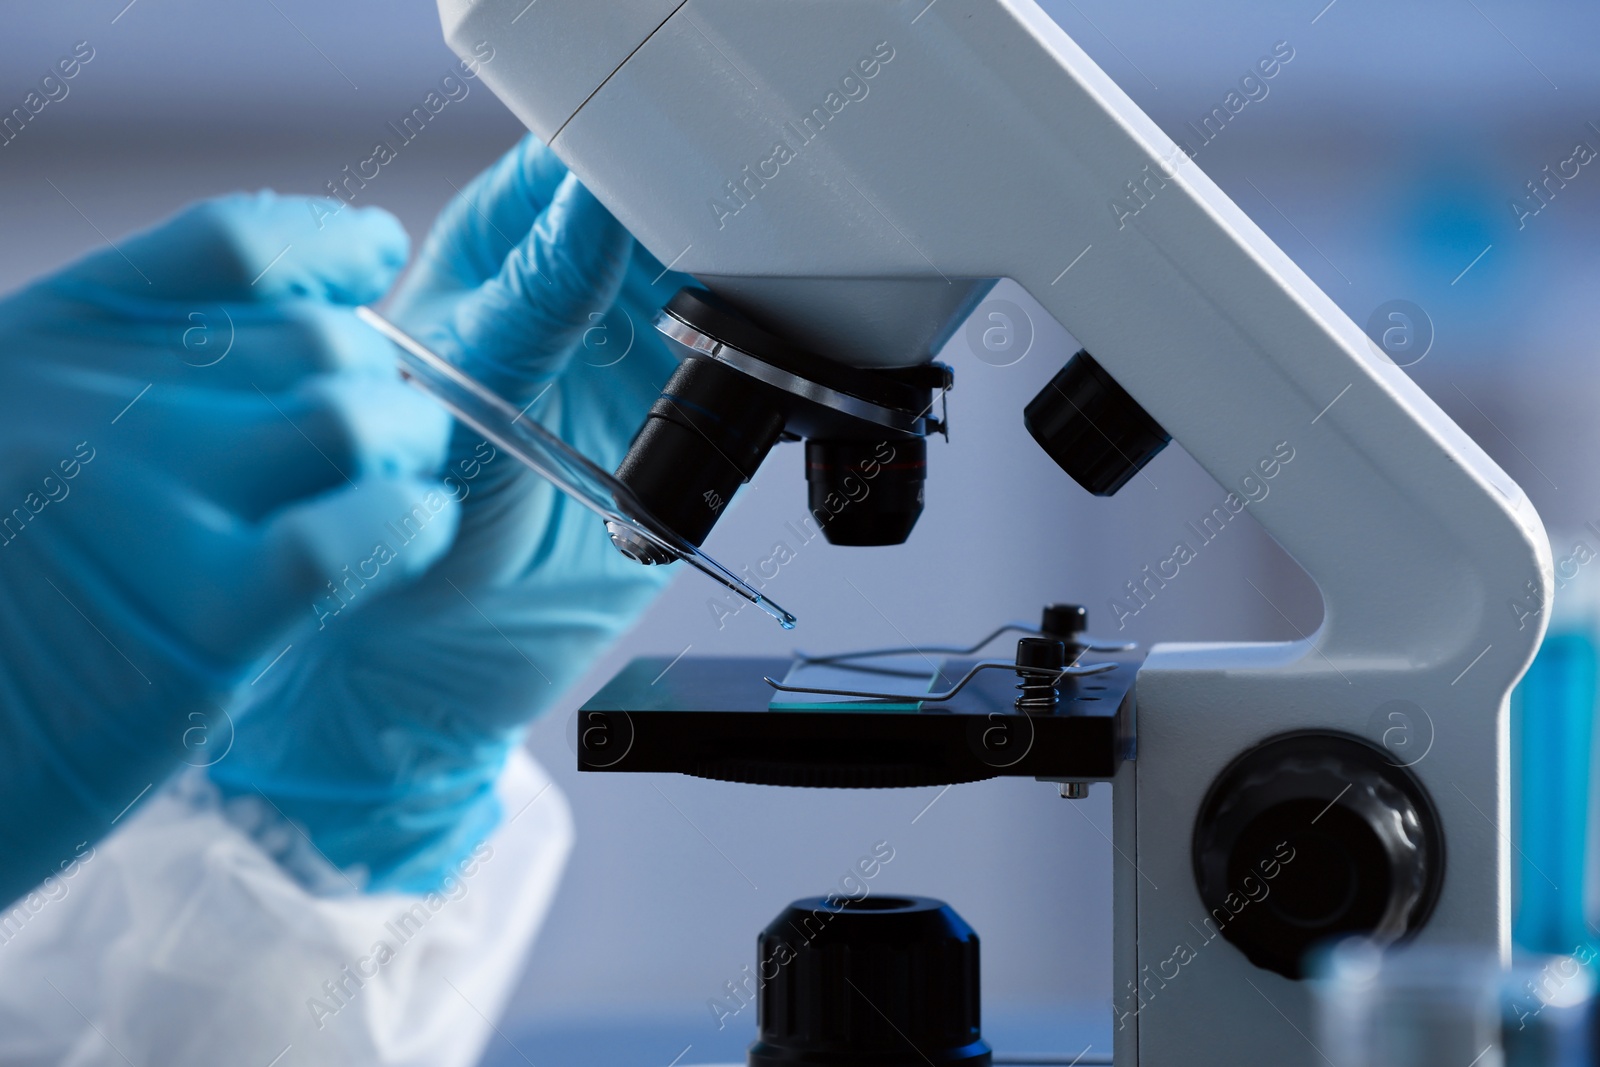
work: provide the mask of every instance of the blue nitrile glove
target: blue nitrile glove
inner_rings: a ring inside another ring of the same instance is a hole
[[[627,560],[611,546],[601,520],[466,428],[456,428],[445,478],[461,505],[460,531],[450,552],[414,586],[375,592],[361,587],[361,575],[338,576],[318,602],[311,634],[248,695],[254,712],[241,721],[234,753],[210,769],[213,778],[231,797],[264,796],[263,814],[287,816],[303,829],[318,852],[371,889],[429,890],[498,823],[493,780],[528,721],[580,675],[657,594],[668,574]],[[605,468],[613,470],[675,364],[649,320],[685,279],[665,272],[543,145],[530,137],[476,180],[444,211],[393,304],[398,324],[493,388]],[[371,540],[397,554],[427,515],[419,513],[373,529]]]
[[[347,210],[318,227],[313,201],[264,193],[206,201],[0,301],[0,810],[0,905],[69,864],[180,762],[205,763],[227,743],[224,704],[288,645],[328,576],[370,552],[370,527],[430,491],[446,452],[451,423],[397,379],[391,351],[350,310],[384,293],[405,261],[408,239],[391,215]],[[427,568],[451,541],[457,515],[452,504],[377,581],[389,585]]]

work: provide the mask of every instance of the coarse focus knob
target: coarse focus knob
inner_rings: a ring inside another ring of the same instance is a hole
[[[1306,952],[1320,943],[1347,936],[1364,936],[1384,945],[1406,938],[1425,922],[1437,898],[1444,867],[1444,843],[1433,804],[1416,778],[1379,748],[1353,736],[1304,731],[1265,742],[1234,761],[1214,782],[1198,815],[1194,835],[1194,868],[1210,937],[1219,931],[1256,965],[1294,979],[1303,977]]]
[[[762,984],[758,1001],[758,1039],[749,1050],[749,1067],[989,1067],[992,1053],[980,1033],[979,948],[977,935],[946,903],[924,897],[864,897],[860,900],[812,897],[791,903],[758,937],[758,966]]]

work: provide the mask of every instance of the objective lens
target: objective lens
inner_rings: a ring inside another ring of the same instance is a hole
[[[881,546],[905,543],[923,509],[926,474],[926,443],[921,437],[878,441],[836,440],[810,440],[805,447],[809,506],[827,540],[832,544],[852,546]]]
[[[656,517],[689,542],[699,547],[740,485],[751,479],[784,428],[785,418],[781,394],[760,381],[711,360],[690,357],[682,362],[657,400],[615,474]]]
[[[655,320],[656,329],[677,346],[684,359],[653,407],[615,474],[651,514],[687,542],[699,547],[740,485],[750,480],[777,439],[805,440],[809,501],[813,519],[831,544],[869,546],[903,544],[922,511],[926,471],[925,434],[944,430],[944,421],[928,414],[952,383],[950,368],[937,362],[887,369],[854,368],[784,342],[709,291],[685,287],[664,306]],[[617,525],[612,540],[625,555],[644,563],[665,562],[667,553]]]

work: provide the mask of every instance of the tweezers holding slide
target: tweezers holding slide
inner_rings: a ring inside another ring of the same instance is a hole
[[[568,496],[601,517],[606,523],[620,525],[703,573],[744,600],[762,609],[787,630],[795,627],[796,618],[694,546],[688,543],[651,515],[627,486],[515,407],[369,307],[356,307],[355,315],[398,346],[401,374],[414,386],[437,401],[455,417],[536,472]]]

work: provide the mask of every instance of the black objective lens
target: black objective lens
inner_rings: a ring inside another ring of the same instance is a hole
[[[653,514],[691,544],[700,545],[740,485],[750,480],[784,428],[785,414],[778,391],[753,378],[708,359],[684,359],[658,398],[615,474]]]
[[[923,509],[926,474],[926,442],[921,438],[878,441],[847,441],[809,440],[806,446],[806,471],[809,508],[831,544],[850,546],[879,546],[905,543]]]
[[[805,439],[811,516],[829,542],[842,545],[888,545],[904,543],[922,510],[926,470],[925,434],[945,427],[929,413],[951,383],[950,368],[936,362],[906,367],[869,369],[842,364],[778,338],[710,291],[685,287],[664,306],[654,324],[685,356],[635,437],[616,474],[649,513],[685,541],[700,546],[741,484],[750,480],[778,438]],[[672,553],[612,523],[612,540],[622,552],[643,563],[669,563]]]

